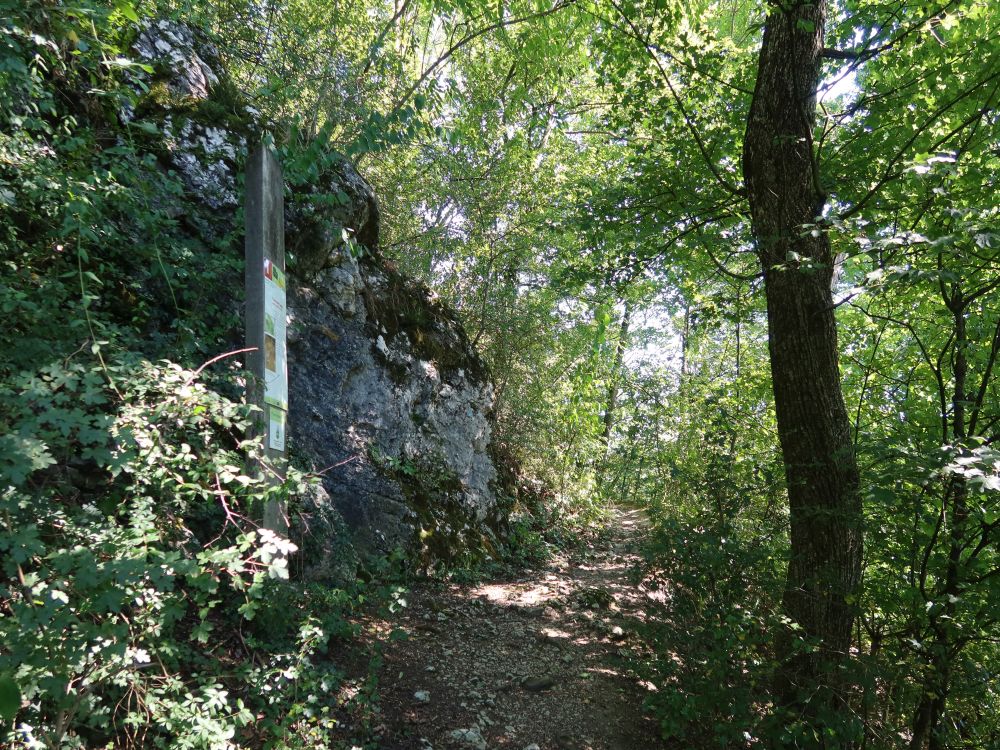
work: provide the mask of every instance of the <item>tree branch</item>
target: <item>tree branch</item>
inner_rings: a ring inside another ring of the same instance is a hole
[[[660,75],[663,80],[702,156],[704,162],[720,186],[732,195],[739,197],[745,197],[745,191],[735,186],[722,176],[710,155],[691,117],[688,113],[668,74],[656,53],[658,49],[645,39],[630,17],[616,0],[611,0],[613,6],[629,28],[631,38],[641,44],[650,55],[656,66]]]
[[[419,77],[393,104],[389,111],[389,117],[396,113],[410,97],[414,94],[433,72],[465,45],[486,34],[500,29],[551,15],[575,4],[578,0],[561,0],[549,9],[519,17],[498,21],[470,33],[455,42],[422,73]]]

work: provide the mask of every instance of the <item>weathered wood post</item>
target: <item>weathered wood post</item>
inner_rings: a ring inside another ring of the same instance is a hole
[[[269,147],[263,144],[251,153],[247,166],[245,215],[246,229],[245,251],[246,257],[245,283],[246,293],[246,346],[251,349],[247,354],[247,399],[262,409],[256,422],[255,433],[264,437],[265,466],[261,468],[272,483],[279,483],[285,471],[288,400],[286,345],[286,284],[284,254],[283,180],[281,166]],[[263,520],[264,527],[282,534],[287,533],[288,525],[285,509],[278,501],[265,504]]]

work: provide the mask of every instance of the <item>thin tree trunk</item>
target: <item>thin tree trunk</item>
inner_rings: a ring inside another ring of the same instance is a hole
[[[929,667],[923,687],[923,693],[913,719],[910,750],[944,750],[943,739],[939,729],[947,705],[953,657],[958,650],[955,646],[954,622],[955,606],[961,595],[962,552],[966,544],[965,538],[968,521],[968,487],[963,477],[954,477],[944,502],[950,504],[949,551],[943,586],[938,596],[940,611],[931,609],[930,624],[934,636]],[[966,301],[960,286],[956,284],[949,295],[945,295],[945,302],[953,316],[954,352],[951,436],[955,446],[961,446],[968,436],[966,421],[968,362],[967,356]]]
[[[828,236],[822,227],[814,225],[826,202],[820,189],[812,142],[826,13],[826,1],[772,4],[765,26],[756,82],[744,140],[743,168],[755,239],[764,275],[769,331],[769,350],[778,430],[784,461],[790,509],[790,555],[782,604],[787,614],[819,648],[810,653],[797,653],[787,632],[778,639],[780,665],[775,686],[778,704],[810,722],[833,709],[845,723],[850,720],[845,706],[850,679],[844,666],[849,654],[861,566],[862,538],[859,480],[839,372],[836,324],[830,284],[834,265]]]
[[[690,304],[685,301],[684,312],[684,327],[681,336],[681,356],[679,382],[679,390],[683,391],[684,386],[687,374],[689,341],[691,333],[691,311]]]
[[[624,356],[627,347],[630,324],[633,308],[632,301],[625,301],[624,310],[620,325],[613,364],[608,384],[606,406],[603,423],[603,440],[607,453],[610,449],[610,441],[616,414],[617,399],[620,385],[620,379]]]

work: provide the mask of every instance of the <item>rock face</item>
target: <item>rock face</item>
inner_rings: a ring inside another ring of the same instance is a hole
[[[221,70],[217,51],[211,45],[200,39],[191,28],[181,23],[168,20],[160,20],[149,25],[141,32],[134,45],[134,51],[138,59],[159,69],[166,79],[166,83],[175,96],[200,100],[207,99],[212,88],[219,83],[219,78],[213,67]]]
[[[429,290],[402,277],[377,255],[379,215],[374,191],[345,158],[325,152],[319,176],[306,185],[291,185],[286,200],[286,245],[289,275],[289,346],[290,454],[295,464],[321,473],[323,486],[302,500],[294,526],[307,577],[333,579],[349,576],[353,555],[343,551],[345,528],[359,549],[385,553],[400,547],[430,563],[490,547],[506,516],[490,446],[493,389],[487,372],[454,315],[435,300]],[[234,97],[215,53],[183,25],[165,21],[149,25],[137,39],[135,55],[155,69],[144,81],[148,92],[122,119],[159,122],[164,158],[181,175],[188,189],[222,221],[232,221],[238,198],[236,176],[246,152],[246,136],[261,129],[250,111]],[[222,106],[215,101],[221,90],[230,98]]]
[[[492,384],[455,318],[418,285],[406,281],[372,257],[355,258],[346,246],[334,250],[327,266],[292,287],[289,343],[290,433],[294,448],[319,470],[334,466],[324,473],[324,486],[363,546],[384,551],[413,545],[429,559],[448,558],[480,545],[502,519],[497,500],[497,473],[490,455]]]
[[[293,190],[294,199],[286,208],[286,223],[293,229],[286,237],[286,252],[294,256],[297,273],[303,277],[312,275],[323,268],[340,265],[338,249],[353,243],[369,249],[377,248],[380,221],[378,203],[371,187],[358,173],[346,158],[331,154],[325,163],[326,168],[317,181],[297,187]]]
[[[182,176],[187,187],[212,209],[235,208],[239,203],[237,180],[239,157],[246,152],[246,127],[239,126],[252,118],[250,111],[239,103],[232,101],[221,104],[223,84],[222,69],[216,50],[187,26],[173,21],[161,20],[146,26],[137,39],[133,49],[137,59],[153,68],[153,74],[142,74],[147,91],[139,97],[139,111],[129,108],[121,113],[122,119],[128,121],[155,113],[154,122],[146,121],[161,132],[168,162]]]

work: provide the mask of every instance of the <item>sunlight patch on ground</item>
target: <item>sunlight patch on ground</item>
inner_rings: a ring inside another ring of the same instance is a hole
[[[547,639],[557,640],[570,640],[573,638],[573,634],[568,631],[555,628],[544,628],[539,631],[540,635]]]
[[[353,681],[343,685],[339,690],[337,696],[338,703],[345,704],[352,700],[359,695],[361,689],[359,683]]]
[[[511,586],[492,584],[488,584],[470,590],[468,598],[480,598],[484,597],[493,603],[510,605],[522,607],[538,606],[547,602],[554,596],[554,592],[547,586],[538,586],[522,589]]]
[[[645,596],[646,598],[657,602],[661,604],[665,604],[670,600],[670,595],[667,589],[663,588],[657,589],[649,589],[644,591]]]
[[[604,666],[599,667],[590,667],[583,671],[592,675],[601,675],[613,677],[622,677],[623,675],[619,670]]]
[[[624,570],[629,567],[627,561],[611,563],[611,562],[592,565],[582,563],[576,567],[581,571],[596,572],[607,571]]]
[[[649,524],[648,518],[643,511],[636,509],[622,512],[620,519],[620,525],[624,530],[640,529],[644,530],[648,528]]]
[[[557,646],[561,648],[567,645],[571,644],[578,647],[584,647],[589,646],[597,642],[594,638],[586,634],[580,633],[575,634],[564,630],[550,628],[546,628],[539,631],[539,641],[544,644]]]

